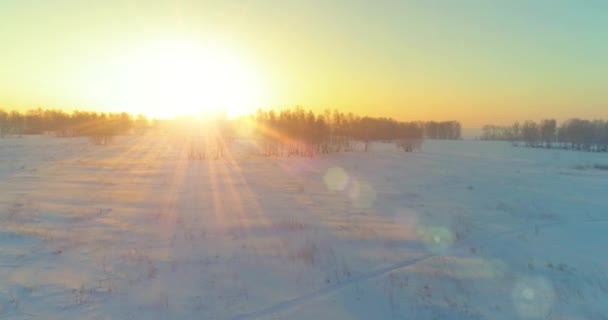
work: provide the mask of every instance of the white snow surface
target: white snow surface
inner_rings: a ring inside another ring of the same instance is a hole
[[[608,319],[608,171],[593,168],[595,164],[608,165],[607,154],[514,147],[504,142],[468,141],[425,141],[421,152],[405,153],[388,144],[374,144],[369,152],[349,152],[309,158],[265,158],[257,155],[249,144],[236,144],[227,159],[188,161],[186,142],[167,136],[120,137],[108,146],[94,146],[87,139],[28,136],[21,138],[0,139],[0,319]]]

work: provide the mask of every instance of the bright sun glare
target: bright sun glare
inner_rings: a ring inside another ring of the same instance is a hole
[[[122,56],[118,64],[106,79],[108,88],[102,97],[111,108],[120,107],[134,113],[142,113],[152,117],[167,118],[184,115],[198,115],[206,113],[224,112],[231,117],[249,113],[262,106],[263,85],[259,72],[255,71],[252,64],[247,64],[246,60],[232,52],[220,48],[187,41],[175,41],[159,42],[141,46]]]

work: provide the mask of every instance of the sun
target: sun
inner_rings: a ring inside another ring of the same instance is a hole
[[[185,115],[199,115],[209,113],[225,113],[230,117],[251,113],[263,106],[263,95],[264,87],[260,72],[255,70],[254,66],[236,52],[231,52],[223,48],[180,39],[153,42],[142,45],[121,56],[119,63],[115,64],[106,79],[106,88],[101,95],[105,105],[111,108],[121,108],[131,113],[139,113],[158,118],[169,118]]]

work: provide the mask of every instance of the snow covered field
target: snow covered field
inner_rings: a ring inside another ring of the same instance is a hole
[[[87,139],[33,136],[0,140],[0,319],[608,319],[608,171],[593,168],[597,164],[608,165],[608,154],[517,148],[502,142],[462,141],[426,141],[421,152],[405,153],[388,144],[374,144],[371,152],[344,153],[312,158],[265,159],[242,145],[226,160],[188,161],[186,143],[169,137],[121,137],[109,146],[94,146]]]

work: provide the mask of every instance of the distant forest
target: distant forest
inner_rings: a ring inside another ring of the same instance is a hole
[[[49,110],[37,109],[22,113],[15,111],[7,112],[0,109],[0,138],[12,135],[35,134],[50,134],[61,137],[84,136],[92,137],[90,138],[98,144],[105,144],[114,136],[127,133],[136,130],[143,130],[149,126],[149,122],[147,118],[141,115],[135,117],[126,113],[104,113],[81,111],[76,111],[69,113],[59,110]]]
[[[517,145],[540,148],[557,148],[595,152],[608,152],[608,121],[599,120],[570,119],[558,125],[557,121],[553,119],[546,119],[539,122],[531,121],[526,121],[522,123],[517,122],[509,126],[505,126],[487,125],[482,128],[481,140],[499,140],[510,141]]]
[[[264,153],[268,155],[324,153],[347,151],[351,151],[355,149],[356,144],[363,142],[363,148],[367,152],[369,142],[376,141],[395,142],[406,151],[413,151],[420,147],[422,138],[437,139],[461,139],[461,124],[455,121],[437,122],[403,122],[388,118],[381,118],[363,117],[349,113],[328,110],[319,114],[298,107],[277,112],[260,110],[252,117],[255,121],[258,132],[258,137],[262,140]],[[284,140],[296,142],[289,145],[285,146]]]
[[[316,113],[299,107],[292,109],[260,111],[252,115],[235,119],[224,119],[213,125],[213,133],[205,133],[216,135],[223,140],[231,140],[243,125],[255,124],[253,131],[261,146],[264,154],[271,156],[288,155],[307,155],[354,150],[356,145],[361,145],[367,151],[369,142],[376,141],[393,142],[406,151],[412,151],[419,148],[423,139],[447,139],[452,140],[461,139],[461,124],[455,121],[434,122],[403,122],[388,118],[376,118],[329,110],[322,113]],[[105,144],[111,141],[113,136],[131,133],[142,133],[154,126],[147,118],[141,115],[135,117],[126,113],[103,113],[83,111],[66,112],[59,110],[36,109],[21,113],[16,111],[8,112],[0,110],[0,138],[12,135],[35,134],[49,134],[60,137],[87,136],[96,144]],[[218,139],[206,137],[206,140],[213,141]]]

